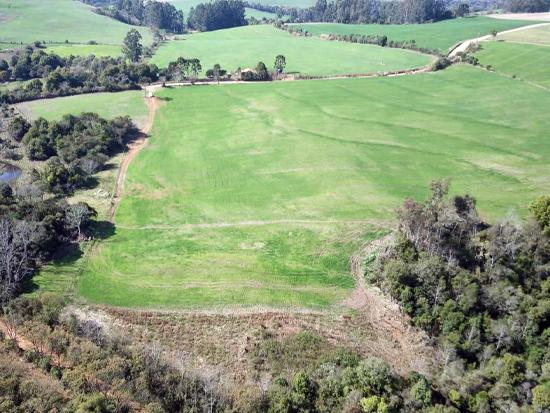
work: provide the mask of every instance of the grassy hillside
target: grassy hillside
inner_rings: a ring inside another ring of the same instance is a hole
[[[74,42],[87,42],[91,40],[107,44],[121,44],[128,30],[133,27],[103,16],[98,15],[92,12],[90,7],[78,1],[70,0],[0,0],[0,41],[14,41],[28,43],[38,40],[52,42],[63,42],[67,40]],[[149,44],[152,39],[149,28],[139,27],[138,29],[144,38],[144,43]]]
[[[344,24],[328,23],[296,24],[314,35],[329,34],[349,34],[386,35],[389,39],[398,41],[409,40],[415,40],[419,46],[445,51],[459,41],[477,37],[490,33],[492,29],[502,31],[536,23],[531,21],[500,20],[487,17],[476,16],[474,17],[448,20],[434,23],[395,25],[390,24],[386,25],[372,24],[365,25],[359,24]]]
[[[348,257],[364,239],[374,236],[369,223],[383,222],[393,218],[393,210],[408,196],[424,198],[428,181],[446,176],[453,179],[453,191],[475,195],[481,212],[490,219],[514,210],[523,216],[527,201],[547,190],[550,144],[546,138],[550,123],[546,109],[550,104],[550,95],[544,90],[477,69],[461,66],[441,72],[407,77],[213,86],[171,89],[160,92],[167,102],[160,110],[149,146],[131,164],[126,185],[127,191],[116,216],[117,234],[100,244],[99,250],[88,258],[79,287],[80,293],[92,301],[117,305],[143,307],[196,307],[237,304],[321,306],[339,302],[353,284],[348,274]]]
[[[496,38],[499,40],[502,40],[514,42],[539,44],[543,45],[550,46],[550,24],[547,25],[506,34],[500,35]]]
[[[482,50],[478,51],[475,55],[483,65],[491,65],[493,69],[500,73],[526,80],[548,87],[550,87],[550,47],[527,44],[523,44],[504,42],[482,42]]]
[[[165,43],[158,50],[151,62],[163,67],[180,56],[200,58],[204,70],[219,62],[223,68],[233,71],[238,68],[253,67],[261,60],[271,69],[276,55],[281,54],[286,56],[287,64],[286,71],[313,74],[333,74],[377,72],[419,67],[429,64],[432,58],[415,52],[357,44],[324,41],[317,38],[296,37],[267,25],[256,25],[189,35],[182,40]]]
[[[17,108],[29,118],[34,118],[43,117],[49,120],[54,120],[59,119],[66,114],[79,114],[83,112],[96,112],[101,116],[108,119],[123,115],[129,115],[138,125],[143,123],[147,118],[148,111],[143,99],[144,93],[141,91],[126,91],[115,93],[102,93],[90,94],[27,102],[18,104]]]
[[[121,55],[122,49],[120,45],[110,45],[102,44],[96,45],[74,44],[58,44],[54,45],[49,45],[46,50],[49,53],[54,53],[60,56],[65,57],[72,55],[78,56],[81,55],[88,55],[93,54],[98,57],[109,56],[116,56]]]

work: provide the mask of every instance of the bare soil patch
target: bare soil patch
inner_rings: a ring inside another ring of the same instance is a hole
[[[153,96],[145,97],[149,112],[147,121],[141,129],[139,138],[130,144],[128,146],[128,150],[121,162],[116,180],[115,188],[113,197],[111,201],[111,206],[108,213],[108,220],[113,221],[123,193],[124,183],[129,165],[137,155],[147,144],[147,137],[152,128],[154,122],[155,114],[160,105],[160,101]]]

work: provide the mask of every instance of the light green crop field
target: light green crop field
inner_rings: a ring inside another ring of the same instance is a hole
[[[46,52],[56,54],[63,57],[67,57],[71,55],[80,56],[94,55],[98,57],[111,56],[115,57],[122,54],[122,50],[120,45],[100,44],[96,45],[78,44],[58,44],[54,45],[47,45]]]
[[[70,0],[0,0],[0,41],[14,41],[28,43],[38,40],[49,42],[63,42],[67,40],[74,42],[87,42],[91,40],[107,44],[121,44],[128,30],[134,27],[122,23],[110,18],[93,13],[90,7],[78,1]],[[149,29],[144,27],[137,27],[143,37],[144,44],[151,44],[152,36]]]
[[[120,306],[159,308],[187,308],[245,305],[324,307],[340,302],[353,286],[348,263],[349,255],[365,240],[376,236],[376,224],[393,220],[394,209],[407,197],[425,198],[430,180],[451,177],[453,193],[469,193],[476,197],[481,214],[491,220],[513,211],[525,217],[530,199],[547,192],[550,118],[546,114],[550,103],[550,94],[542,89],[469,66],[456,66],[441,72],[394,78],[349,79],[190,87],[160,90],[159,95],[165,99],[155,122],[150,142],[129,167],[123,198],[116,216],[116,234],[99,244],[99,249],[88,257],[78,284],[78,292],[90,301]],[[51,277],[36,278],[39,285],[53,285]]]
[[[55,120],[59,119],[66,114],[79,114],[83,112],[96,112],[102,117],[110,119],[118,116],[127,115],[131,117],[138,126],[142,125],[147,119],[148,111],[143,98],[145,94],[141,91],[126,91],[114,93],[97,93],[33,101],[21,103],[16,105],[18,109],[28,117],[34,119],[41,117],[51,120]]]
[[[188,35],[182,40],[163,43],[151,61],[161,67],[165,67],[180,56],[199,58],[204,71],[217,63],[229,71],[233,71],[240,67],[255,67],[258,61],[262,61],[271,69],[276,55],[283,54],[286,58],[287,65],[285,70],[287,73],[296,72],[314,75],[322,75],[377,72],[422,67],[432,62],[432,57],[415,52],[397,49],[384,48],[368,45],[325,41],[318,38],[297,37],[268,25],[257,25]]]
[[[484,66],[491,65],[494,70],[501,73],[521,79],[539,84],[543,86],[550,87],[550,47],[527,44],[523,44],[506,42],[481,42],[482,50],[478,51],[475,55]]]
[[[543,45],[550,46],[550,24],[546,25],[524,30],[500,35],[496,36],[498,40],[503,40],[511,42],[527,43],[531,43]]]
[[[532,21],[523,21],[496,19],[480,16],[447,20],[434,23],[418,24],[389,24],[385,25],[375,24],[347,24],[327,23],[297,24],[293,26],[300,27],[314,35],[318,36],[322,34],[354,34],[377,35],[386,35],[390,40],[399,41],[415,40],[420,47],[435,49],[446,51],[456,43],[467,39],[479,37],[490,33],[492,29],[502,31],[537,23]]]

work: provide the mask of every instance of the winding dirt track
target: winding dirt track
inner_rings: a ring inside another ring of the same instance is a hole
[[[158,99],[153,96],[145,97],[146,104],[148,108],[148,117],[146,122],[140,130],[140,136],[128,146],[128,150],[121,162],[117,176],[115,186],[113,197],[111,201],[111,206],[108,213],[108,218],[112,223],[121,199],[124,187],[124,183],[129,165],[137,155],[148,143],[147,137],[152,128],[154,122],[155,114],[160,104]]]
[[[496,38],[490,34],[475,38],[466,40],[459,44],[455,47],[449,52],[448,57],[455,57],[458,53],[467,51],[469,47],[480,42],[490,40]],[[550,25],[550,23],[540,23],[536,24],[520,27],[504,31],[497,33],[497,37],[499,35],[511,33],[535,28]]]
[[[365,281],[366,260],[375,255],[390,244],[393,240],[394,235],[390,234],[384,237],[367,243],[355,254],[350,257],[350,271],[355,279],[356,285],[351,295],[342,304],[357,311],[376,329],[376,334],[368,345],[373,353],[382,355],[387,360],[392,360],[400,364],[413,367],[415,371],[428,372],[437,363],[433,348],[429,343],[429,339],[426,333],[419,329],[412,326],[409,319],[401,310],[398,304],[387,297],[376,287],[367,285]]]

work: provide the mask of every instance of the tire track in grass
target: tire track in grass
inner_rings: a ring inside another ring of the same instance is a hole
[[[147,137],[151,130],[153,125],[156,112],[160,105],[160,101],[151,94],[153,93],[146,88],[146,93],[151,95],[145,98],[146,104],[148,108],[148,117],[146,122],[140,130],[140,136],[133,142],[128,145],[128,150],[121,162],[117,176],[110,209],[107,216],[110,222],[114,222],[114,218],[120,202],[123,193],[124,185],[129,165],[142,149],[146,147],[148,141]]]

